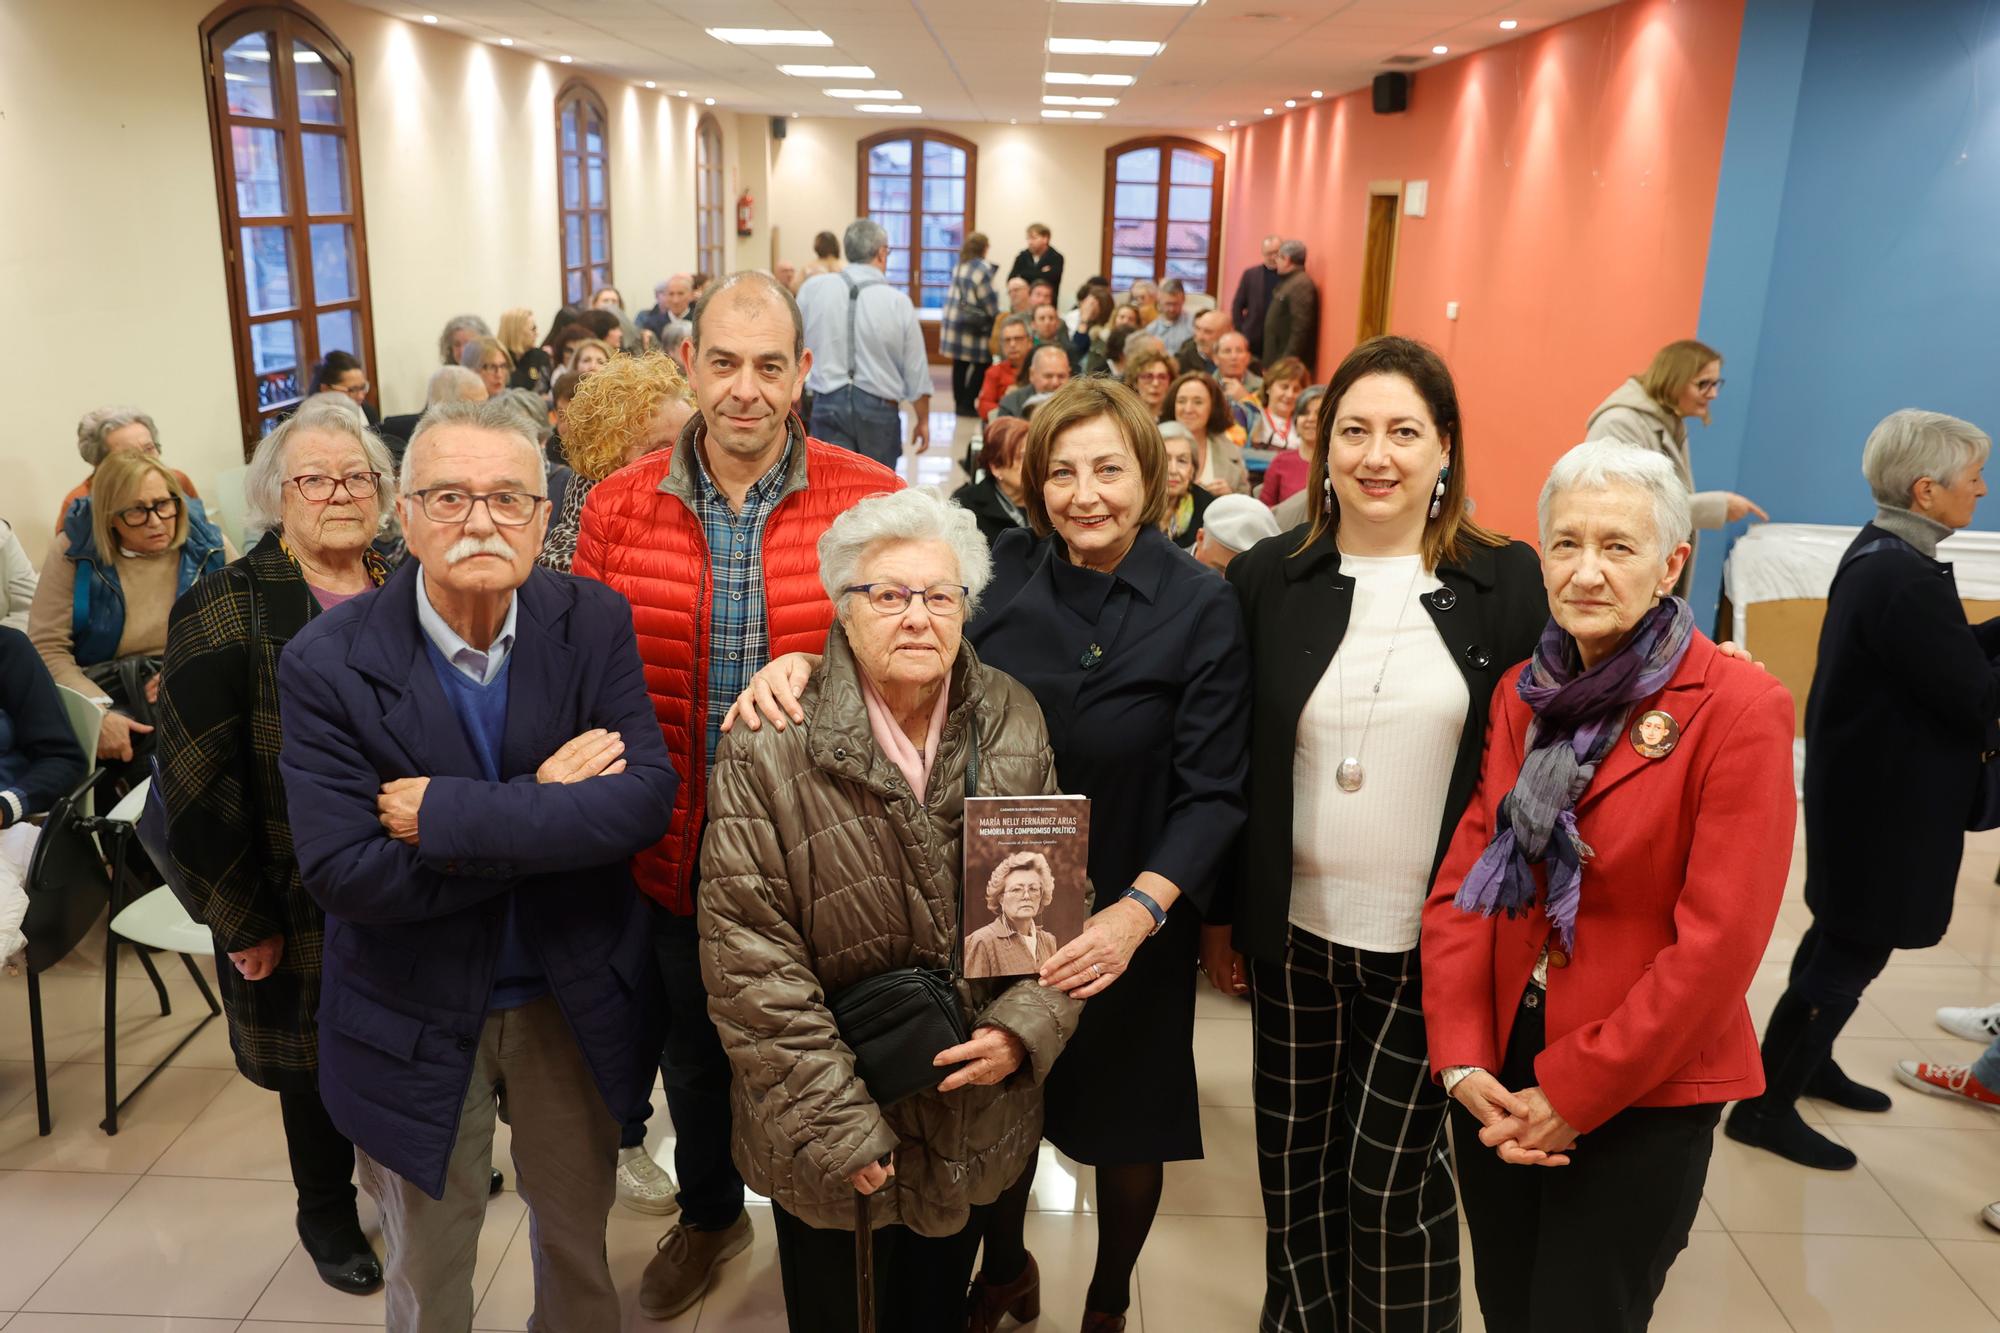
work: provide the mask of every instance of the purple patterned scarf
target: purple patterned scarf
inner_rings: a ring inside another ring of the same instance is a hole
[[[1533,710],[1524,762],[1514,787],[1499,805],[1493,838],[1457,892],[1454,904],[1463,911],[1489,916],[1503,910],[1511,917],[1530,910],[1537,894],[1531,864],[1547,862],[1546,910],[1566,951],[1573,947],[1582,868],[1593,852],[1578,836],[1575,808],[1603,760],[1622,735],[1632,706],[1660,691],[1676,672],[1693,638],[1692,614],[1686,602],[1669,596],[1647,613],[1624,645],[1590,671],[1583,671],[1573,638],[1552,619],[1517,684],[1517,693]]]

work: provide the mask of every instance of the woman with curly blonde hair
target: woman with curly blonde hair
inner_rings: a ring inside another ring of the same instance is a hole
[[[545,567],[566,573],[571,569],[584,501],[596,484],[630,462],[673,443],[698,406],[691,387],[670,357],[657,353],[633,357],[618,357],[580,380],[562,418],[563,453],[576,477],[567,490],[560,515],[550,527],[538,560]]]

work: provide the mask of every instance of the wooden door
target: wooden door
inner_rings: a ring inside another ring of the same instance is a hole
[[[1388,332],[1390,306],[1399,215],[1399,195],[1395,193],[1370,193],[1363,270],[1356,338],[1357,343]]]

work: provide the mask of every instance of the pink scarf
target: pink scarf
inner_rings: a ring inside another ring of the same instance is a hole
[[[865,674],[857,672],[873,736],[879,747],[904,775],[919,803],[926,798],[928,781],[938,753],[940,739],[948,709],[949,679],[941,683],[929,720],[925,742],[921,751],[916,748],[892,714],[887,702]]]

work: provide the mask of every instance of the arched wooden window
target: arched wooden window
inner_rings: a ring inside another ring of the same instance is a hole
[[[1193,140],[1164,135],[1121,142],[1106,150],[1105,223],[1102,268],[1118,291],[1141,279],[1180,278],[1191,292],[1216,292],[1225,154],[1221,150]]]
[[[722,132],[713,116],[703,115],[698,123],[696,139],[697,203],[697,270],[713,279],[724,275],[725,218]]]
[[[294,4],[249,4],[236,0],[210,13],[202,28],[241,414],[246,450],[305,396],[313,365],[332,350],[348,351],[375,373],[352,61],[348,52],[314,16]]]
[[[857,149],[858,212],[882,224],[888,233],[890,249],[886,279],[905,288],[919,309],[942,310],[964,238],[972,229],[976,206],[976,144],[955,135],[932,129],[886,131],[862,140]]]
[[[560,182],[560,235],[564,301],[580,305],[598,288],[613,285],[607,114],[600,97],[587,85],[575,80],[564,86],[556,99]]]

